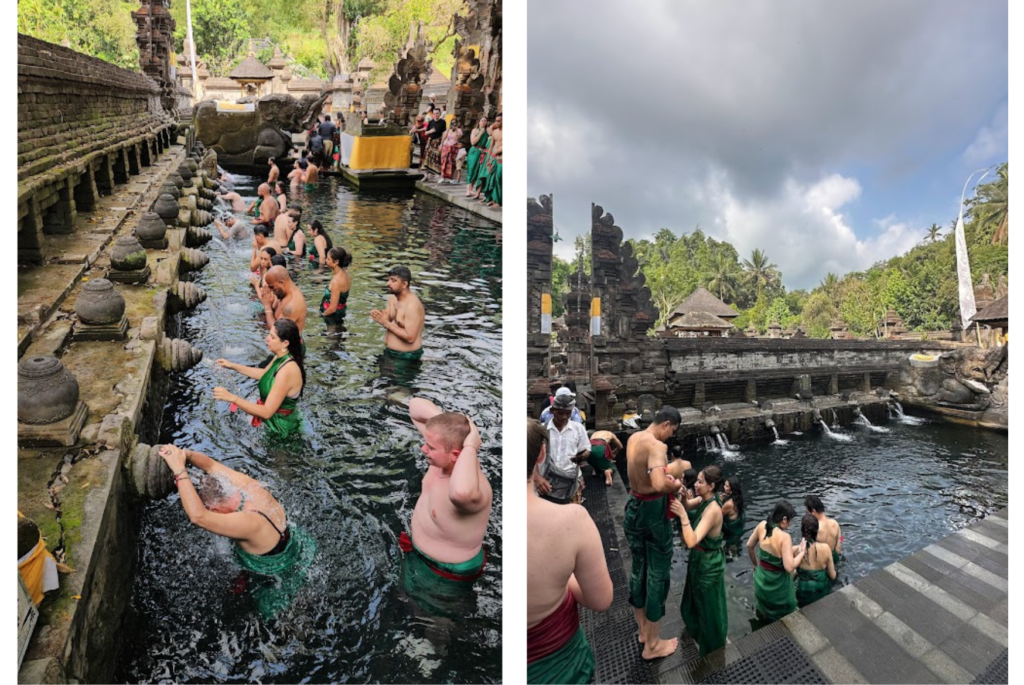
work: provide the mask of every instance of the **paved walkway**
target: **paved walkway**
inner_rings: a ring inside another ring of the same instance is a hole
[[[433,181],[421,180],[416,182],[415,186],[417,190],[436,196],[450,203],[502,225],[502,212],[500,208],[496,209],[486,207],[477,200],[465,197],[466,187],[465,183],[457,184],[441,184]]]
[[[615,601],[605,616],[581,609],[582,622],[597,658],[596,682],[694,683],[769,682],[874,683],[971,683],[1008,682],[1008,525],[1007,508],[872,574],[779,621],[702,658],[684,630],[678,610],[682,587],[672,586],[662,625],[661,635],[681,635],[680,648],[672,657],[645,664],[641,658],[632,611],[626,600],[630,554],[622,533],[622,511],[626,493],[617,477],[612,488],[604,488],[601,478],[588,477],[585,505],[601,531],[614,587]]]

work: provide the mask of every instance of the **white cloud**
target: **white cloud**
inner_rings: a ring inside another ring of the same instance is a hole
[[[963,160],[969,165],[980,165],[1003,161],[1008,147],[1008,112],[1007,103],[1004,102],[997,110],[988,124],[979,129],[974,140],[964,151],[962,155]]]

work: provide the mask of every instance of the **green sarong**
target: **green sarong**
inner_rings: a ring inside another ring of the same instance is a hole
[[[485,190],[488,186],[491,169],[493,162],[490,157],[489,150],[480,156],[479,166],[473,186],[478,189]]]
[[[609,450],[607,443],[602,440],[591,440],[591,449],[588,458],[588,462],[599,474],[603,475],[606,470],[614,470],[614,464],[607,458]]]
[[[727,517],[723,517],[722,535],[726,547],[730,547],[739,546],[743,541],[743,537],[745,522],[745,517],[742,514],[735,519],[730,521]]]
[[[486,560],[486,556],[482,547],[474,557],[464,562],[454,564],[439,562],[424,554],[413,545],[410,551],[404,553],[402,580],[405,591],[419,606],[432,615],[454,618],[465,618],[472,610],[470,605],[474,597],[472,590],[473,583],[482,573]]]
[[[466,180],[468,185],[472,186],[476,181],[481,169],[481,159],[485,153],[486,148],[489,141],[489,135],[485,130],[476,144],[472,146],[467,155],[466,164],[466,169],[467,173]]]
[[[583,685],[592,682],[595,669],[595,659],[581,625],[570,640],[557,651],[527,665],[527,683],[532,684]]]
[[[342,323],[345,319],[345,312],[347,304],[348,292],[341,293],[338,302],[338,308],[333,314],[325,316],[322,313],[330,306],[331,294],[329,283],[325,288],[320,307],[320,313],[326,323]]]
[[[250,589],[262,616],[268,619],[273,618],[282,610],[288,607],[305,582],[306,573],[316,553],[316,543],[312,537],[296,526],[289,525],[289,540],[284,550],[278,554],[270,556],[250,554],[235,543],[233,546],[236,559],[242,568],[258,577],[251,579]]]
[[[254,416],[252,423],[254,427],[265,425],[269,434],[274,437],[286,437],[299,430],[301,426],[301,415],[297,408],[297,400],[286,396],[276,413],[264,420]],[[264,404],[269,395],[277,373],[284,364],[293,359],[289,353],[272,362],[259,381],[260,405]]]
[[[808,570],[798,567],[796,581],[796,597],[798,606],[803,607],[814,602],[830,593],[830,582],[826,569],[814,570]]]
[[[835,550],[832,550],[832,556],[834,564],[834,566],[838,566],[842,557],[840,553]]]
[[[419,361],[423,355],[423,348],[413,351],[396,351],[389,348],[385,348],[385,353],[387,356],[396,360],[405,361]]]
[[[680,608],[681,614],[688,631],[698,644],[701,657],[726,645],[728,623],[724,577],[725,557],[722,547],[722,535],[715,537],[708,535],[697,545],[689,551],[686,580]],[[708,499],[694,510],[694,528],[699,523],[706,508],[714,499]]]
[[[754,571],[755,601],[755,612],[758,618],[771,621],[780,619],[797,609],[794,583],[789,573],[785,571],[782,560],[759,547],[758,552],[759,562]],[[780,532],[785,535],[785,531]]]
[[[670,579],[669,575],[673,553],[671,523],[667,516],[667,495],[637,495],[631,491],[625,507],[623,527],[632,555],[632,562],[629,586],[629,602],[633,607],[643,609],[648,621],[659,621],[665,613],[665,602],[668,594]],[[637,497],[654,498],[642,500]]]
[[[484,194],[488,201],[494,202],[500,206],[502,203],[502,162],[495,160],[492,163],[492,168],[488,176],[487,184],[484,190]]]

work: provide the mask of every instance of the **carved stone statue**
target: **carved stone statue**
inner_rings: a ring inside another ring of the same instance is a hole
[[[1008,387],[1008,346],[990,348],[964,347],[947,352],[933,360],[921,360],[916,356],[907,358],[901,365],[897,377],[896,389],[908,399],[921,404],[943,406],[966,411],[984,412],[988,423],[1007,425]]]
[[[985,273],[980,283],[974,287],[974,294],[977,311],[981,310],[995,299],[995,290],[990,282],[990,275]]]
[[[194,118],[198,140],[207,148],[216,152],[219,163],[226,165],[264,165],[269,157],[283,158],[292,146],[291,134],[306,130],[315,120],[328,96],[328,92],[318,96],[308,94],[299,99],[284,94],[272,94],[257,100],[255,112],[217,112],[216,102],[204,101],[195,108]]]
[[[414,24],[410,27],[409,37],[388,83],[388,92],[383,96],[388,122],[405,127],[418,112],[422,95],[422,86],[429,78],[432,71],[432,66],[429,60],[429,49],[423,31],[423,23],[421,20],[418,25]]]

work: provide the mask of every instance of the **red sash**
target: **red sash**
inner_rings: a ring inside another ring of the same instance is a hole
[[[565,599],[558,608],[539,623],[528,630],[527,639],[528,665],[560,650],[573,636],[579,628],[579,614],[575,599],[571,591],[567,591]]]
[[[782,573],[785,573],[785,569],[763,559],[759,557],[759,564],[761,568],[770,571]]]
[[[252,418],[251,425],[254,427],[260,427],[263,422],[262,418],[254,415]],[[288,416],[294,412],[294,409],[278,409],[276,414],[284,416]],[[257,405],[265,405],[264,399],[260,399],[257,401]]]
[[[640,494],[630,489],[629,494],[636,499],[644,502],[655,501],[661,498],[665,498],[666,510],[666,518],[671,520],[677,516],[671,511],[669,499],[670,495],[666,493],[660,493]]]
[[[476,572],[470,575],[462,575],[453,573],[437,566],[435,561],[414,548],[411,538],[407,535],[405,531],[401,531],[399,538],[399,547],[403,553],[416,553],[429,569],[437,575],[448,580],[464,582],[471,582],[482,576],[487,562],[487,556],[486,549],[483,550],[484,559],[480,569]]]

